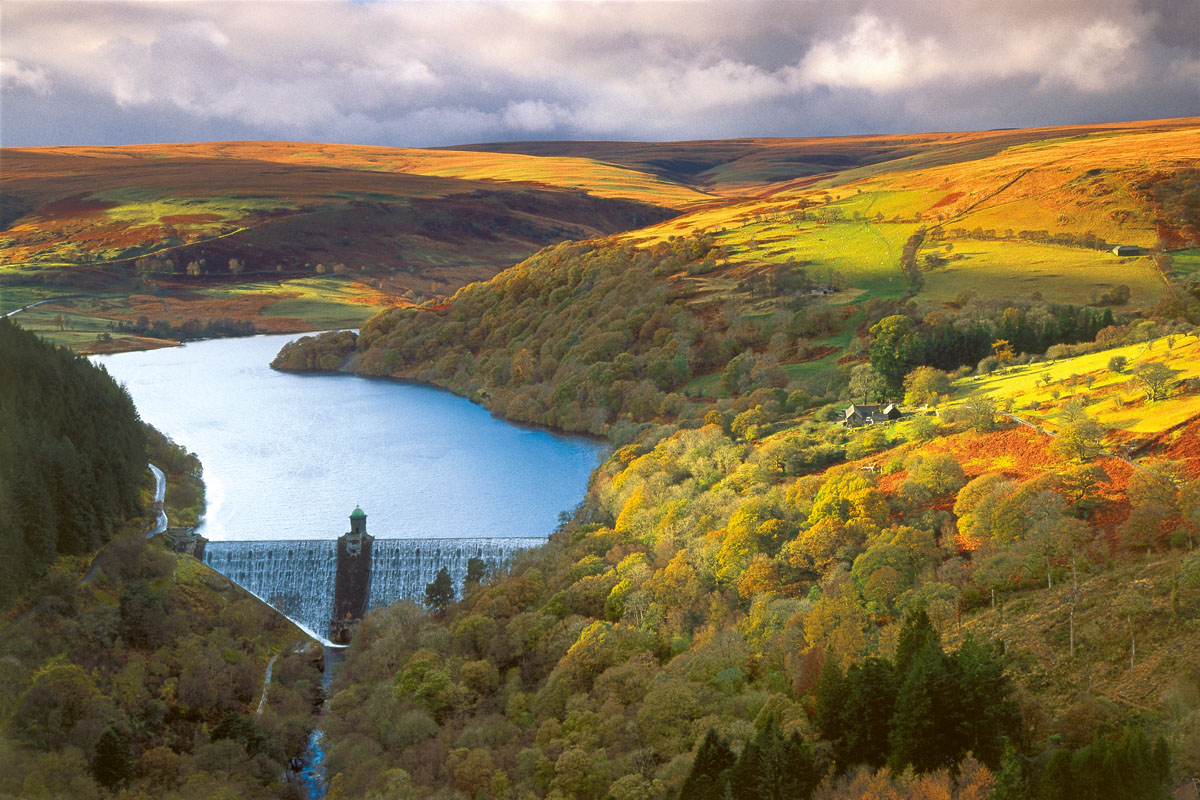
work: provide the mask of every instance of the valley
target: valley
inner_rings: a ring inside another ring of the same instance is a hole
[[[278,539],[254,557],[224,543],[214,551],[243,582],[301,572],[332,584],[330,566],[304,571],[297,564],[328,553],[349,486],[426,540],[483,530],[492,534],[541,503],[545,545],[507,556],[508,568],[437,593],[417,556],[389,544],[389,570],[404,578],[406,601],[386,597],[353,629],[320,723],[328,798],[1190,797],[1189,781],[1200,770],[1200,119],[914,135],[639,143],[602,141],[479,144],[427,150],[274,142],[5,149],[0,311],[44,300],[10,321],[82,353],[140,349],[271,331],[313,335],[190,344],[178,349],[102,356],[150,422],[194,448],[212,470],[188,518],[230,540]],[[545,430],[588,435],[575,441],[580,494],[552,495],[568,479],[551,452],[486,455],[478,466],[440,465],[458,489],[423,518],[410,492],[426,493],[439,462],[457,451],[486,453],[488,419],[526,442]],[[284,471],[259,482],[310,489],[275,508],[226,500],[255,478],[226,478],[229,445],[272,454]],[[191,379],[236,402],[230,408],[187,390],[152,401],[137,398],[167,369],[206,348],[224,353]],[[417,406],[385,405],[375,424],[350,425],[359,401],[347,386],[369,395],[460,396]],[[481,479],[539,463],[527,500]],[[26,775],[36,775],[44,744],[8,724]],[[38,682],[30,665],[7,706],[19,707]],[[281,389],[277,399],[237,382],[253,374]],[[178,773],[173,790],[194,789],[199,770]],[[20,598],[22,610],[50,591],[44,581]],[[207,764],[209,746],[171,744]]]

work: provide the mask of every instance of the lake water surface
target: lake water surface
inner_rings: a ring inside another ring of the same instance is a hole
[[[546,536],[555,528],[559,512],[573,508],[584,496],[589,476],[607,450],[597,441],[509,424],[469,401],[433,387],[346,375],[280,373],[267,366],[282,346],[295,335],[209,340],[178,347],[93,358],[127,387],[143,419],[198,455],[203,465],[208,505],[200,534],[214,540],[334,538],[348,530],[348,515],[358,503],[368,514],[368,532],[381,538],[500,537]]]

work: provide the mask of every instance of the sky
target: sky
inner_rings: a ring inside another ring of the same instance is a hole
[[[326,0],[101,2],[81,0],[4,0],[0,7],[0,145],[19,146],[234,140],[285,140],[411,146],[550,139],[682,140],[758,136],[801,136],[986,129],[1200,115],[1200,0],[792,0],[788,2],[330,2]]]

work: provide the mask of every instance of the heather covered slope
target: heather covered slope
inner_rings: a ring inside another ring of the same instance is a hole
[[[44,298],[57,301],[21,320],[48,338],[83,350],[147,345],[127,334],[164,340],[189,338],[180,328],[246,328],[270,333],[357,325],[380,309],[448,294],[470,281],[487,278],[549,243],[600,236],[657,222],[708,198],[700,193],[633,170],[577,159],[552,159],[282,143],[217,143],[198,145],[5,149],[0,193],[0,310],[7,312]]]
[[[676,237],[710,237],[713,259],[665,279],[698,302],[747,304],[745,284],[788,281],[797,267],[806,271],[814,288],[835,289],[834,304],[915,297],[926,310],[961,305],[971,299],[1124,306],[1137,311],[1180,300],[1180,289],[1198,269],[1186,248],[1197,239],[1197,120],[1182,119],[1066,128],[809,139],[758,139],[677,143],[549,142],[425,150],[262,142],[6,150],[2,204],[0,299],[5,311],[41,299],[58,299],[23,318],[42,335],[77,348],[147,346],[147,333],[160,342],[188,337],[178,329],[232,329],[233,323],[266,332],[357,326],[377,310],[443,299],[469,282],[486,279],[546,245],[571,240],[653,243]],[[1140,245],[1142,255],[1121,259],[1106,251],[1114,244]]]
[[[917,169],[985,158],[1013,146],[1041,140],[1133,131],[1164,131],[1196,126],[1195,118],[1107,124],[981,131],[829,137],[670,142],[563,141],[514,142],[460,145],[448,150],[534,155],[544,157],[582,157],[621,165],[721,195],[770,192],[792,181],[835,185],[876,173]]]
[[[325,146],[239,143],[148,147],[10,149],[4,153],[5,229],[0,239],[7,269],[99,265],[156,255],[170,257],[183,275],[189,262],[203,260],[195,275],[230,275],[229,257],[244,262],[235,274],[313,269],[320,262],[389,271],[451,265],[485,265],[497,270],[548,242],[637,227],[669,214],[651,202],[658,192],[677,204],[671,185],[625,170],[594,165],[597,182],[606,185],[643,179],[647,186],[587,195],[585,177],[554,182],[555,163],[540,172],[531,168],[527,182],[480,180],[505,168],[506,157],[494,157],[495,166],[478,165],[450,178],[422,172],[419,154],[379,160]]]

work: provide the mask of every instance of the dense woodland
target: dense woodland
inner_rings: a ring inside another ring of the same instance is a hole
[[[723,798],[728,797],[1163,797],[1177,764],[1200,765],[1200,714],[1193,703],[1135,712],[1090,681],[1117,684],[1140,667],[1137,635],[1191,636],[1200,614],[1200,485],[1193,468],[1165,460],[1141,470],[1100,454],[1102,433],[1089,415],[1082,376],[1073,403],[1061,398],[1059,441],[1011,422],[991,401],[855,431],[828,424],[847,400],[890,398],[937,406],[950,391],[950,371],[982,375],[1032,360],[1055,359],[1194,330],[1171,309],[1136,320],[1106,308],[982,303],[965,294],[948,310],[922,315],[910,304],[875,301],[840,309],[795,288],[779,290],[772,306],[699,301],[670,276],[704,269],[719,254],[700,238],[640,250],[588,244],[553,247],[486,284],[467,287],[443,307],[388,311],[354,334],[318,337],[282,351],[275,366],[303,369],[339,368],[432,381],[474,398],[511,417],[609,434],[617,449],[594,475],[586,501],[546,545],[447,609],[398,605],[369,617],[359,628],[331,701],[328,731],[331,797]],[[840,361],[818,371],[788,372],[802,352],[840,334],[848,341]],[[1200,697],[1200,665],[1193,651],[1179,660],[1171,697]],[[1065,674],[1089,675],[1088,684],[1050,688],[1032,666],[1044,658],[1059,659]],[[690,381],[714,374],[721,395],[703,401],[684,394]],[[1109,364],[1136,384],[1146,365]],[[1055,618],[1053,638],[1033,634],[1042,614]]]
[[[5,679],[0,686],[0,797],[87,800],[116,796],[126,799],[210,800],[222,798],[301,796],[296,782],[288,780],[288,767],[303,752],[321,694],[320,650],[286,619],[189,556],[178,556],[135,533],[118,536],[91,558],[63,557],[15,602],[0,640]],[[274,655],[271,680],[262,708],[264,669]]]
[[[141,512],[139,491],[151,480],[146,465],[146,445],[144,431],[129,395],[98,366],[41,340],[7,320],[0,320],[0,607],[6,606],[31,579],[44,573],[59,556],[88,554],[110,539],[123,520]]]
[[[815,431],[793,430],[748,443],[713,424],[620,449],[600,471],[576,519],[512,571],[436,619],[411,606],[396,606],[363,622],[331,703],[329,734],[333,797],[354,797],[409,785],[479,797],[668,797],[692,780],[707,729],[742,754],[774,717],[783,739],[802,738],[801,773],[828,777],[818,796],[837,797],[856,781],[884,781],[872,771],[889,765],[898,782],[909,767],[931,785],[949,786],[962,770],[986,793],[1007,770],[1036,785],[1045,764],[1070,758],[1099,732],[1120,733],[1121,709],[1110,707],[1097,719],[1082,712],[1097,702],[1084,691],[1067,698],[1039,698],[1007,677],[1005,651],[1025,647],[1021,638],[995,640],[991,621],[964,634],[964,617],[996,618],[988,609],[1051,582],[1087,581],[1117,560],[1138,559],[1147,546],[1169,556],[1172,584],[1140,587],[1104,612],[1091,611],[1072,642],[1055,643],[1086,669],[1119,671],[1131,645],[1123,607],[1145,626],[1164,592],[1175,591],[1177,606],[1158,624],[1193,628],[1200,608],[1200,557],[1188,552],[1187,532],[1197,533],[1196,480],[1169,491],[1172,525],[1184,535],[1145,541],[1136,522],[1108,530],[1087,524],[1087,517],[1120,517],[1123,503],[1103,465],[1049,456],[1037,478],[1015,483],[996,471],[967,476],[959,463],[968,451],[994,448],[1003,438],[1037,436],[1007,429],[976,431],[966,422],[928,432],[915,423],[899,430],[883,477],[850,466],[821,473],[787,465],[786,452],[817,446]],[[1164,778],[1162,733],[1195,749],[1200,720],[1194,712],[1169,724],[1141,719],[1134,737],[1149,743],[1132,756],[1152,776],[1142,794],[1100,793],[1096,797],[1161,797]],[[1075,709],[1050,722],[1035,711],[1044,701]],[[1164,489],[1157,483],[1130,488],[1135,504]],[[1194,657],[1180,672],[1192,692],[1199,690]],[[947,654],[938,638],[958,642]]]
[[[707,409],[690,401],[687,386],[693,378],[720,372],[725,395],[748,395],[756,389],[776,389],[793,384],[786,367],[823,355],[831,339],[846,334],[850,366],[868,357],[877,374],[871,392],[900,399],[904,374],[920,364],[948,370],[985,361],[985,371],[996,366],[997,341],[1008,343],[1000,357],[1044,353],[1050,346],[1093,341],[1099,332],[1118,323],[1112,309],[1031,303],[996,307],[962,298],[963,312],[921,314],[902,302],[871,301],[862,307],[832,305],[807,290],[814,285],[800,266],[785,265],[747,277],[731,297],[715,303],[684,289],[672,276],[707,272],[723,255],[701,235],[643,248],[598,243],[573,243],[550,247],[488,282],[464,287],[446,305],[389,310],[367,322],[357,337],[348,331],[306,338],[282,350],[272,366],[293,370],[338,369],[352,356],[350,369],[361,374],[394,376],[430,382],[479,401],[513,419],[601,435],[617,429],[618,440],[632,439],[631,426],[703,415]],[[802,386],[811,395],[835,400],[846,387],[850,367],[840,364],[807,375]],[[888,318],[887,340],[871,328]]]
[[[127,394],[101,369],[0,319],[0,516],[3,628],[0,638],[0,798],[173,798],[296,797],[299,791],[289,767],[303,752],[321,695],[320,650],[287,620],[190,557],[177,556],[145,537],[151,491],[146,459],[153,458],[169,476],[167,500],[175,524],[194,524],[204,509],[199,461],[157,432],[142,425]],[[269,658],[275,657],[271,683],[263,701],[264,672]]]

